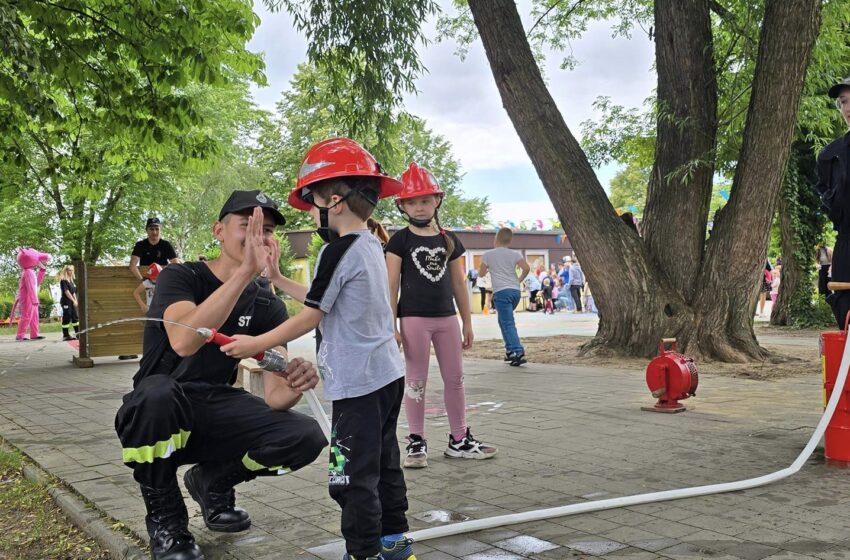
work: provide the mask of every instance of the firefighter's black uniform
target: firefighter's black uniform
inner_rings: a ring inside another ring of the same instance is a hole
[[[833,251],[831,280],[839,282],[850,282],[850,191],[850,132],[828,144],[819,154],[817,160],[818,183],[816,187],[828,216],[833,223],[834,230],[838,233]],[[829,295],[827,300],[832,307],[839,328],[843,329],[846,316],[850,309],[850,292],[840,291]]]
[[[123,448],[123,461],[134,470],[134,478],[140,483],[148,510],[147,520],[154,557],[164,559],[200,559],[200,552],[187,529],[185,508],[176,480],[177,466],[198,463],[185,475],[186,487],[201,506],[208,528],[221,531],[240,531],[250,526],[249,515],[234,505],[233,485],[261,475],[277,475],[301,468],[313,462],[327,443],[316,421],[297,412],[273,410],[261,399],[233,386],[238,360],[227,356],[215,345],[205,345],[192,356],[180,358],[171,347],[162,322],[148,321],[144,333],[144,354],[131,392],[126,395],[116,417],[116,429]],[[181,300],[199,304],[223,284],[203,262],[170,265],[161,272],[148,316],[161,319],[165,309]],[[272,329],[288,318],[285,305],[269,291],[252,282],[242,293],[232,312],[220,329],[222,333],[257,335]]]

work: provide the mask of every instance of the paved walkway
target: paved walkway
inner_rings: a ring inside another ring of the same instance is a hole
[[[768,382],[703,375],[693,410],[675,416],[640,412],[640,406],[652,403],[640,371],[531,364],[517,370],[497,361],[467,360],[468,419],[476,435],[501,447],[499,456],[486,462],[460,462],[443,458],[439,452],[447,429],[437,372],[432,372],[427,425],[433,451],[428,469],[407,472],[411,524],[415,530],[461,520],[654,491],[736,480],[773,472],[790,464],[805,444],[819,418],[822,405],[819,372],[803,377]],[[748,491],[625,508],[530,523],[420,543],[416,547],[418,560],[484,560],[601,558],[826,559],[850,558],[850,486],[845,465],[827,464],[820,449],[800,473],[784,481]],[[119,447],[112,425],[121,395],[129,389],[136,364],[101,358],[93,369],[75,369],[70,363],[72,348],[60,341],[17,343],[0,336],[0,435],[137,534],[144,535],[144,507],[129,470],[121,464]],[[339,511],[327,494],[324,460],[279,479],[264,478],[239,486],[239,504],[251,512],[254,523],[250,531],[229,536],[205,531],[194,503],[188,499],[192,528],[210,559],[294,559],[339,558],[321,552],[338,539]],[[476,331],[483,340],[495,319],[477,318]],[[560,324],[572,324],[572,319],[528,314],[519,321],[565,320]],[[305,338],[293,346],[308,350],[312,342]],[[399,426],[399,440],[403,440],[407,426]]]

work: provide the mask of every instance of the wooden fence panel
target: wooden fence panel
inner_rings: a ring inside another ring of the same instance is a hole
[[[77,272],[80,326],[83,330],[115,320],[143,316],[141,311],[132,294],[140,283],[126,267],[89,266],[79,262],[74,264]],[[107,326],[80,335],[79,355],[73,362],[79,367],[93,367],[93,357],[142,354],[142,335],[145,323],[139,320]]]

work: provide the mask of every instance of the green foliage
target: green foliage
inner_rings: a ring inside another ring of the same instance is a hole
[[[634,163],[630,163],[613,177],[610,184],[610,200],[615,209],[621,209],[625,211],[631,211],[635,215],[642,215],[645,204],[649,174],[649,170],[641,167]],[[631,205],[637,207],[636,211],[629,209]]]
[[[281,231],[275,232],[275,238],[280,242],[280,250],[279,267],[281,272],[284,276],[289,277],[293,274],[293,268],[295,257],[288,237]]]
[[[788,213],[794,250],[794,258],[801,266],[802,273],[796,291],[791,297],[789,315],[792,325],[798,328],[810,328],[821,327],[833,324],[834,320],[831,310],[822,297],[815,293],[816,270],[814,258],[816,244],[823,242],[824,225],[827,220],[822,211],[820,200],[812,186],[816,180],[815,160],[811,156],[813,148],[811,142],[797,141],[793,146],[783,186],[782,195],[788,207]]]
[[[318,234],[312,234],[308,248],[307,255],[309,271],[309,277],[313,279],[317,260],[318,260],[318,255],[325,243]]]
[[[439,216],[444,226],[472,225],[486,222],[489,204],[485,198],[464,198],[458,186],[461,178],[460,165],[452,154],[450,142],[430,130],[422,119],[405,112],[392,116],[382,130],[376,125],[359,131],[349,126],[346,120],[357,104],[350,90],[337,100],[339,93],[332,88],[330,76],[308,65],[301,65],[277,105],[277,115],[262,125],[253,159],[265,172],[267,189],[277,200],[285,200],[297,181],[297,174],[304,155],[310,146],[324,139],[339,136],[353,137],[377,158],[385,172],[398,178],[412,160],[431,170],[448,196]],[[313,228],[314,224],[308,214],[288,207],[281,209],[287,220],[287,229]],[[402,219],[391,200],[383,200],[376,209],[375,218],[381,221],[401,223]]]
[[[147,158],[160,159],[172,149],[189,158],[202,157],[212,146],[205,138],[185,134],[187,127],[200,124],[197,104],[183,89],[193,83],[223,85],[237,76],[264,83],[262,58],[245,50],[245,45],[259,22],[248,0],[223,0],[210,4],[196,4],[192,8],[177,0],[115,3],[103,0],[65,0],[59,3],[6,1],[0,2],[0,38],[5,47],[0,57],[0,136],[5,145],[4,161],[25,167],[30,157],[22,147],[35,135],[50,137],[45,144],[55,155],[58,175],[67,170],[79,174],[96,173],[101,159],[77,151],[80,130],[96,122],[101,133],[114,140],[101,157],[118,161],[133,152],[144,154]]]
[[[393,109],[400,105],[403,93],[415,91],[415,81],[425,70],[419,59],[416,46],[427,43],[421,28],[427,18],[437,12],[439,6],[432,0],[373,0],[367,3],[357,0],[265,0],[266,4],[273,9],[284,7],[293,15],[297,29],[306,35],[309,42],[307,54],[311,64],[326,78],[326,88],[322,93],[327,92],[333,100],[341,103],[337,111],[338,123],[349,131],[350,136],[361,137],[375,130],[379,139],[391,128]],[[320,104],[321,99],[313,99]]]
[[[288,316],[292,317],[298,314],[304,308],[304,304],[296,300],[289,297],[284,297],[283,300],[287,310]]]
[[[565,54],[560,65],[561,69],[574,69],[579,63],[572,52],[571,42],[581,37],[593,20],[606,20],[612,24],[612,35],[629,37],[636,26],[648,30],[653,22],[653,3],[647,0],[584,0],[568,2],[561,0],[532,0],[529,17],[532,23],[527,32],[528,40],[539,62],[544,59],[544,50],[549,49]],[[450,38],[456,41],[456,52],[463,60],[471,44],[479,37],[466,0],[452,0],[455,13],[440,15],[437,23],[438,37],[442,40]]]

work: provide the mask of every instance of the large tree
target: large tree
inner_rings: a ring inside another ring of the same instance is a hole
[[[470,0],[469,6],[505,107],[553,203],[589,279],[600,308],[600,325],[596,336],[584,350],[607,349],[642,355],[651,354],[661,336],[675,336],[690,354],[729,361],[763,359],[767,354],[758,344],[752,330],[752,301],[766,251],[768,231],[784,174],[806,70],[819,29],[821,3],[817,0],[769,0],[765,3],[744,130],[729,202],[717,215],[710,239],[705,242],[717,138],[717,79],[711,27],[711,3],[707,0],[656,0],[654,15],[658,93],[655,157],[645,213],[645,239],[641,239],[618,220],[582,149],[567,127],[542,78],[514,2],[507,0]]]

